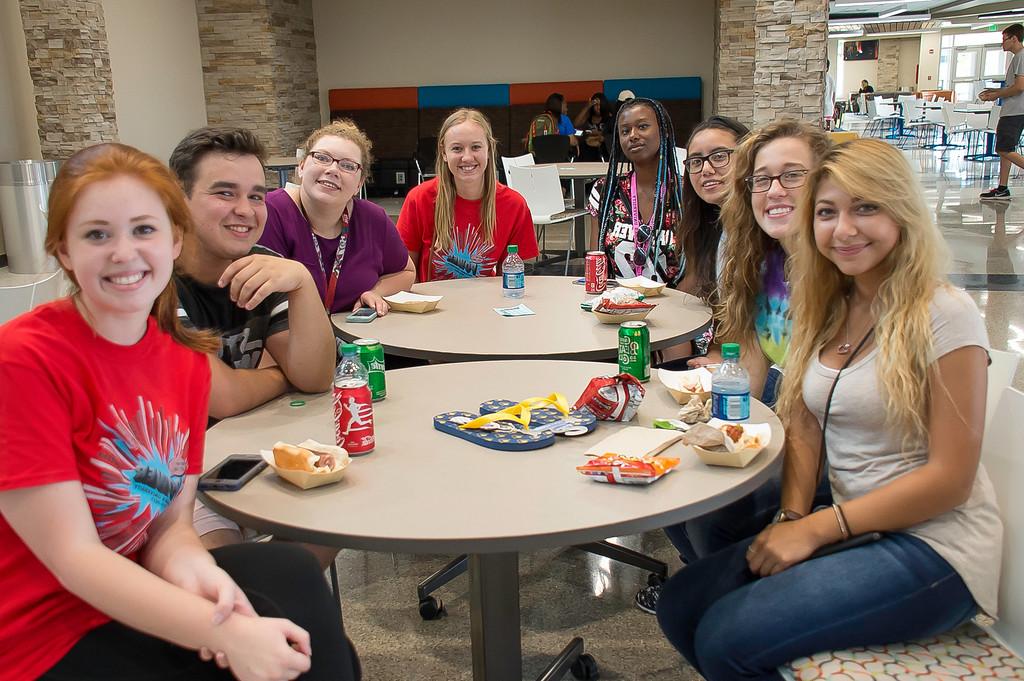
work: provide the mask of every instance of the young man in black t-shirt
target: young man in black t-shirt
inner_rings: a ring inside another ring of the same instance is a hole
[[[223,418],[252,409],[290,390],[321,393],[331,387],[336,352],[333,331],[314,282],[306,266],[255,245],[266,224],[264,148],[249,130],[230,128],[204,128],[191,132],[174,150],[169,163],[182,184],[196,229],[184,239],[175,274],[179,300],[178,316],[189,326],[217,331],[224,343],[219,358],[211,356],[210,417]],[[207,549],[241,540],[238,526],[197,504],[195,526]],[[321,554],[314,549],[322,563],[336,552],[336,548]]]

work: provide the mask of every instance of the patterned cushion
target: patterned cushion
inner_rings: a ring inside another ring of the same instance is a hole
[[[826,679],[833,681],[873,681],[948,680],[981,681],[1024,678],[1024,661],[993,638],[990,634],[972,622],[953,631],[931,638],[896,644],[852,648],[844,650],[824,652],[792,661],[788,670],[799,681]]]

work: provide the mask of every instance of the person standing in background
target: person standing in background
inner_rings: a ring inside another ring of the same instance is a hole
[[[1008,64],[1003,87],[983,90],[979,95],[980,100],[990,102],[1002,99],[1002,106],[996,132],[995,149],[1000,158],[999,183],[997,187],[981,194],[980,199],[987,200],[1012,198],[1007,185],[1011,164],[1024,168],[1024,157],[1016,151],[1024,128],[1024,69],[1024,25],[1018,23],[1007,27],[1002,33],[1002,49],[1013,55]]]

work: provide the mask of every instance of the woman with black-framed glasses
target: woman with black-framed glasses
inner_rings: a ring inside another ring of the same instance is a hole
[[[415,279],[415,268],[394,224],[380,206],[357,197],[372,162],[371,141],[352,121],[340,120],[320,128],[312,133],[305,143],[306,155],[297,168],[298,184],[272,191],[267,196],[268,220],[259,243],[306,266],[316,283],[326,311],[333,313],[371,307],[381,316],[390,309],[383,297],[410,287]]]
[[[712,303],[717,290],[718,265],[722,244],[723,232],[719,220],[720,208],[727,194],[733,154],[737,145],[749,132],[748,128],[734,119],[723,116],[713,116],[694,127],[686,146],[687,157],[684,163],[682,218],[679,223],[678,239],[685,255],[687,267],[679,288]],[[697,350],[702,355],[706,350],[709,336]]]

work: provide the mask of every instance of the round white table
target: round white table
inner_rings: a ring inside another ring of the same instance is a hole
[[[474,278],[421,283],[413,286],[414,293],[445,296],[434,311],[418,314],[393,311],[368,323],[345,323],[346,312],[333,315],[332,319],[343,339],[377,338],[387,351],[400,356],[447,362],[522,358],[595,360],[616,358],[618,343],[618,324],[601,324],[593,314],[580,309],[581,302],[592,297],[570,277],[528,276],[526,280],[526,293],[522,299],[503,298],[500,277]],[[711,320],[711,311],[696,297],[666,288],[663,294],[647,299],[658,306],[647,317],[652,351],[690,340],[704,332]],[[515,306],[521,302],[534,311],[535,315],[520,317],[501,317],[493,308]]]
[[[506,452],[487,449],[433,429],[433,415],[453,409],[475,411],[481,402],[495,398],[521,399],[558,391],[574,401],[592,377],[611,373],[607,364],[584,362],[516,361],[433,365],[388,372],[389,398],[375,405],[377,448],[372,454],[354,460],[340,483],[303,492],[267,469],[238,492],[201,493],[208,506],[245,526],[297,540],[373,551],[470,554],[472,637],[474,680],[522,681],[518,585],[518,551],[572,545],[664,527],[712,511],[752,491],[775,473],[784,438],[780,423],[768,408],[753,402],[751,420],[772,423],[772,442],[744,469],[706,467],[689,448],[677,443],[662,454],[682,458],[678,468],[651,486],[610,485],[587,480],[574,469],[585,460],[583,450],[626,425],[650,425],[655,417],[673,417],[679,407],[661,385],[651,381],[637,417],[629,424],[599,422],[596,432],[581,438],[559,438],[552,447],[526,452]],[[290,407],[291,396],[284,396],[246,414],[222,421],[206,433],[206,470],[231,453],[253,453],[280,440],[294,443],[309,438],[329,443],[333,437],[331,395],[305,396],[305,406]]]

